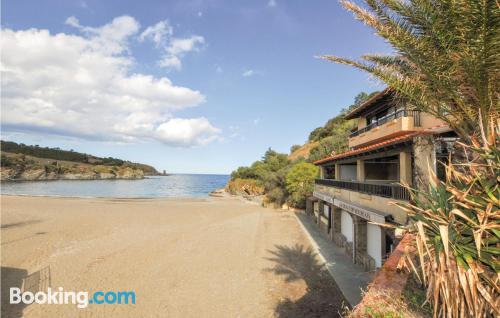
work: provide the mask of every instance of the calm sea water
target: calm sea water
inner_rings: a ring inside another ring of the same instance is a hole
[[[147,177],[141,180],[65,180],[45,181],[23,182],[5,182],[1,184],[1,194],[22,195],[85,197],[154,198],[163,197],[203,197],[208,195],[212,191],[224,187],[229,179],[229,175],[175,174],[177,175]]]

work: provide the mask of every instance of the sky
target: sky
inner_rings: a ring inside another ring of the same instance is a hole
[[[138,1],[56,0],[46,1],[4,0],[1,9],[1,138],[6,140],[79,151],[99,156],[109,156],[152,165],[158,169],[173,173],[229,173],[239,166],[248,165],[259,159],[269,147],[280,152],[288,152],[292,145],[306,142],[309,132],[323,124],[353,102],[354,97],[361,91],[371,92],[385,87],[366,74],[353,68],[324,61],[315,56],[326,54],[355,58],[367,53],[388,53],[391,49],[367,27],[358,21],[335,0],[276,0],[228,1],[218,0]]]

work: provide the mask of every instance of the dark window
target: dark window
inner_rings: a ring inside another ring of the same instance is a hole
[[[373,159],[365,160],[365,181],[376,181],[389,182],[399,181],[399,156],[393,156]]]
[[[335,179],[335,166],[326,166],[325,169],[325,173],[324,178],[327,179]]]

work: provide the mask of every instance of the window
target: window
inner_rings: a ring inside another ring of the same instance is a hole
[[[328,166],[324,167],[324,178],[327,179],[335,179],[335,166]]]
[[[393,156],[373,159],[365,160],[365,180],[370,181],[394,182],[399,180],[399,156]]]

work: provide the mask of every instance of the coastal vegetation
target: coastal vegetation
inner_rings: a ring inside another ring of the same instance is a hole
[[[112,157],[104,158],[94,156],[69,150],[62,150],[58,148],[39,147],[38,145],[33,146],[7,141],[1,141],[1,159],[0,163],[1,169],[1,181],[14,180],[44,180],[67,179],[138,179],[142,178],[146,175],[161,175],[154,167],[148,165],[126,161]]]
[[[395,55],[364,55],[360,61],[334,56],[322,56],[327,60],[356,67],[369,73],[383,81],[413,108],[431,114],[447,123],[462,140],[456,144],[456,158],[445,164],[446,181],[435,180],[426,190],[411,189],[412,203],[402,206],[410,215],[409,231],[415,235],[415,254],[408,254],[406,268],[412,271],[427,292],[425,302],[432,304],[434,317],[492,317],[500,315],[499,275],[500,241],[500,121],[500,93],[498,87],[500,80],[500,8],[497,1],[462,0],[454,1],[417,1],[365,0],[367,9],[348,1],[341,1],[344,7],[353,12],[357,18],[372,28],[394,48]]]
[[[269,148],[261,160],[254,162],[250,167],[240,167],[231,173],[231,178],[226,188],[230,193],[256,196],[264,195],[263,203],[280,207],[284,204],[298,208],[304,208],[306,198],[312,194],[315,179],[319,176],[319,169],[311,163],[315,161],[347,149],[347,139],[348,135],[355,125],[354,121],[345,119],[345,114],[378,92],[369,93],[361,92],[354,99],[354,103],[342,109],[338,115],[329,120],[322,126],[315,129],[309,134],[308,141],[303,145],[292,145],[290,155],[279,153]]]

